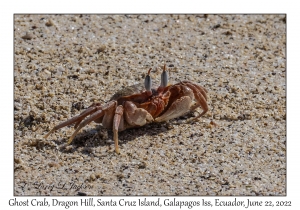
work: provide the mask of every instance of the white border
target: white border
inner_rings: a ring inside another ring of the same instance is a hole
[[[287,173],[287,196],[281,197],[258,197],[254,200],[269,200],[274,202],[278,200],[288,200],[292,201],[292,206],[288,209],[296,209],[300,207],[299,200],[299,187],[298,175],[300,171],[297,163],[299,159],[299,142],[297,129],[298,125],[300,105],[298,101],[300,97],[299,90],[297,87],[299,75],[299,65],[297,61],[299,60],[299,21],[300,19],[296,4],[280,1],[271,0],[265,1],[261,0],[243,1],[238,0],[232,1],[226,1],[222,0],[214,1],[198,1],[194,0],[176,1],[149,0],[145,1],[137,0],[99,1],[62,1],[54,0],[45,2],[45,1],[32,0],[18,1],[14,0],[7,3],[1,3],[1,51],[1,83],[1,111],[2,115],[1,126],[1,144],[0,151],[1,157],[0,202],[0,206],[8,206],[9,199],[13,198],[13,101],[13,14],[16,13],[114,13],[230,13],[287,13],[287,69],[287,94],[288,98],[287,117],[288,121],[287,134],[287,158],[288,162]],[[179,197],[180,200],[196,200],[192,197]],[[232,200],[234,197],[216,197],[224,200]],[[214,201],[215,197],[202,197],[198,197]],[[79,198],[64,197],[65,199],[78,200]],[[238,197],[238,199],[245,200],[252,197]],[[118,200],[123,197],[113,197]],[[20,198],[26,200],[27,196]],[[42,200],[42,196],[37,198]],[[131,197],[133,200],[138,198]],[[35,197],[27,197],[31,199]]]

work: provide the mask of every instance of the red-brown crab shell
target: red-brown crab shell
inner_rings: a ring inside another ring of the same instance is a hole
[[[117,92],[111,97],[110,101],[103,105],[96,103],[93,104],[80,114],[54,127],[45,137],[46,138],[53,132],[68,125],[75,123],[74,129],[76,129],[68,142],[69,145],[81,128],[93,121],[97,123],[102,123],[104,128],[113,129],[116,153],[120,152],[118,144],[118,132],[133,127],[142,126],[148,123],[166,121],[183,115],[190,111],[195,109],[200,106],[203,110],[201,114],[194,118],[194,120],[204,115],[208,111],[207,98],[207,90],[203,87],[195,83],[188,81],[179,82],[173,85],[167,85],[167,75],[164,65],[164,70],[162,76],[162,84],[155,88],[151,88],[150,69],[146,78],[144,87],[140,84],[127,87]]]

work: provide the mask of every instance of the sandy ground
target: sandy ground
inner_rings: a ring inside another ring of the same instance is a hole
[[[286,195],[286,20],[284,15],[21,15],[15,15],[14,26],[15,31],[14,104],[14,195],[207,195]],[[149,124],[140,128],[125,130],[119,134],[121,154],[115,154],[112,131],[103,128],[94,122],[83,128],[71,145],[65,144],[74,131],[72,125],[54,132],[47,140],[42,137],[54,126],[80,113],[94,102],[106,103],[117,90],[142,82],[149,68],[153,68],[151,75],[153,80],[160,81],[160,70],[156,69],[164,64],[171,70],[170,82],[175,83],[182,80],[188,80],[198,83],[208,89],[209,101],[209,112],[195,122],[186,124],[186,120],[196,116],[197,112],[163,123]],[[218,126],[210,125],[211,121],[215,122]]]

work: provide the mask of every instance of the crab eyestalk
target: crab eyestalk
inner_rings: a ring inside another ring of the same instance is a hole
[[[164,65],[163,71],[161,75],[161,83],[158,89],[159,92],[164,90],[164,88],[168,86],[168,75],[166,69],[166,65]]]
[[[163,71],[161,75],[161,85],[160,86],[164,88],[167,87],[168,83],[168,75],[166,69],[166,65],[164,65]]]
[[[152,81],[150,76],[150,72],[152,69],[151,67],[148,72],[148,75],[146,75],[144,84],[145,86],[146,91],[149,96],[152,94],[151,88],[152,86]]]

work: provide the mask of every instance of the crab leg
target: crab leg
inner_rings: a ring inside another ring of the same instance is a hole
[[[204,97],[207,102],[207,94],[205,93],[209,92],[203,87],[192,83],[188,81],[183,81],[182,83],[186,85],[191,88],[193,88],[194,86],[195,90],[198,90]]]
[[[202,95],[202,92],[206,89],[202,88],[204,89],[200,91],[201,87],[195,87],[197,86],[190,83],[185,83],[186,85],[192,89],[195,97],[196,102],[197,102],[191,109],[191,110],[195,110],[197,107],[201,106],[201,107],[203,110],[203,112],[199,115],[192,119],[192,120],[196,120],[198,118],[202,116],[208,111],[208,107],[206,99],[206,94],[204,95]]]
[[[115,149],[115,150],[118,155],[120,152],[120,150],[118,144],[118,131],[121,120],[123,115],[124,109],[122,105],[119,105],[116,109],[113,122],[113,131],[114,135]]]
[[[83,127],[94,120],[104,115],[104,111],[103,110],[99,110],[97,111],[91,115],[86,119],[82,122],[81,122],[77,128],[69,139],[67,143],[68,144],[70,144],[73,140],[76,135],[82,127]]]
[[[208,107],[207,103],[204,99],[203,95],[201,93],[197,93],[195,96],[195,98],[200,105],[203,110],[203,111],[197,118],[202,116],[208,111]]]
[[[100,109],[102,109],[100,105],[100,107],[96,106],[92,106],[90,107],[79,115],[79,119],[78,120],[74,126],[75,130],[81,122],[85,117],[91,113],[96,111]]]
[[[101,106],[101,104],[99,103],[94,103],[90,106],[83,112],[79,115],[80,117],[74,126],[75,130],[77,128],[80,123],[85,117],[91,113],[96,111],[100,109],[102,109]],[[91,109],[92,111],[92,112],[90,111]]]
[[[207,94],[205,93],[209,92],[203,87],[198,85],[196,85],[192,83],[189,84],[191,84],[203,95],[206,101],[207,101]]]
[[[103,107],[99,106],[98,106],[92,108],[96,108],[97,111],[95,112],[83,121],[78,125],[76,126],[77,128],[69,139],[68,142],[69,145],[73,140],[76,135],[82,127],[83,127],[92,121],[93,121],[103,116],[104,115],[106,110],[111,108],[111,107],[115,105],[115,102],[110,102],[107,104],[103,105]],[[85,111],[84,113],[86,114]],[[82,120],[81,118],[80,121]]]
[[[75,128],[77,127],[76,125],[82,121],[82,119],[91,113],[97,110],[97,107],[90,107],[79,115],[72,118],[56,126],[43,137],[46,138],[52,133],[61,128],[72,124],[76,122]]]

